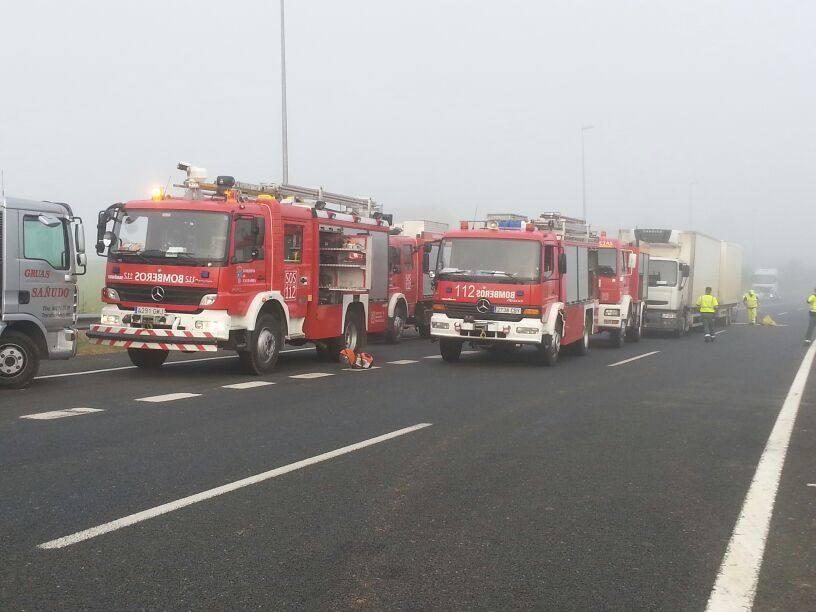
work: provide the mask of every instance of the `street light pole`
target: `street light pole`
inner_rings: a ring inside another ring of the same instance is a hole
[[[593,126],[590,125],[581,127],[581,154],[582,176],[582,212],[583,220],[587,222],[586,190],[586,178],[585,155],[585,140],[584,136],[586,131],[593,129]]]
[[[288,152],[287,107],[286,82],[285,36],[285,23],[284,0],[280,0],[280,20],[281,62],[281,90],[282,100],[281,104],[282,114],[282,184],[288,184]]]

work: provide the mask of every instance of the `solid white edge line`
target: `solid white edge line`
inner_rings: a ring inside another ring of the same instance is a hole
[[[203,501],[301,469],[346,454],[431,426],[431,423],[420,423],[414,425],[346,446],[252,476],[167,503],[88,529],[37,545],[41,549],[54,549],[61,548],[111,532]]]
[[[110,372],[133,369],[138,367],[134,365],[102,369],[63,373],[38,376],[34,378],[36,380],[85,375]],[[166,362],[163,366],[168,366],[215,360],[232,359],[237,358],[237,355],[226,355],[219,356],[170,361]],[[310,350],[314,350],[311,347],[307,348],[299,348],[283,350],[281,354],[292,352],[297,352]]]
[[[760,459],[722,562],[706,608],[707,612],[719,612],[752,609],[775,501],[790,440],[801,400],[816,353],[816,345],[812,345],[806,353],[794,379],[776,420]]]
[[[608,365],[607,367],[613,367],[625,364],[634,361],[656,354],[660,352],[659,350],[649,352],[627,359],[617,362]]]

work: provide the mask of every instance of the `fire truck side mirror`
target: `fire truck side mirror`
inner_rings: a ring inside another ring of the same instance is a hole
[[[628,266],[627,266],[630,270],[635,268],[637,265],[637,256],[634,252],[630,252],[628,256]]]
[[[561,253],[559,256],[559,270],[561,274],[563,274],[567,273],[567,258],[566,253]]]

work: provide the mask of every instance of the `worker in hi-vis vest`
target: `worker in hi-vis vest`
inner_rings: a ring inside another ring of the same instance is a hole
[[[811,344],[812,336],[813,332],[816,327],[816,287],[812,294],[808,297],[807,301],[809,305],[809,323],[804,344],[807,345]]]
[[[712,287],[706,287],[705,294],[698,298],[697,303],[703,322],[705,333],[705,342],[712,342],[715,340],[714,327],[715,317],[719,304],[717,298],[712,293]]]
[[[757,312],[759,300],[757,295],[753,289],[750,289],[743,297],[743,302],[747,309],[749,322],[750,325],[757,325]]]

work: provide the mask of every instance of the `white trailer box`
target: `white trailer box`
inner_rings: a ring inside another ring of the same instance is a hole
[[[418,236],[425,232],[436,233],[443,233],[449,230],[449,225],[446,223],[424,220],[409,220],[396,224],[396,226],[402,228],[402,234],[408,236]]]
[[[720,277],[717,297],[721,305],[735,305],[741,302],[743,293],[742,270],[742,250],[740,246],[734,243],[723,241],[721,245]]]

